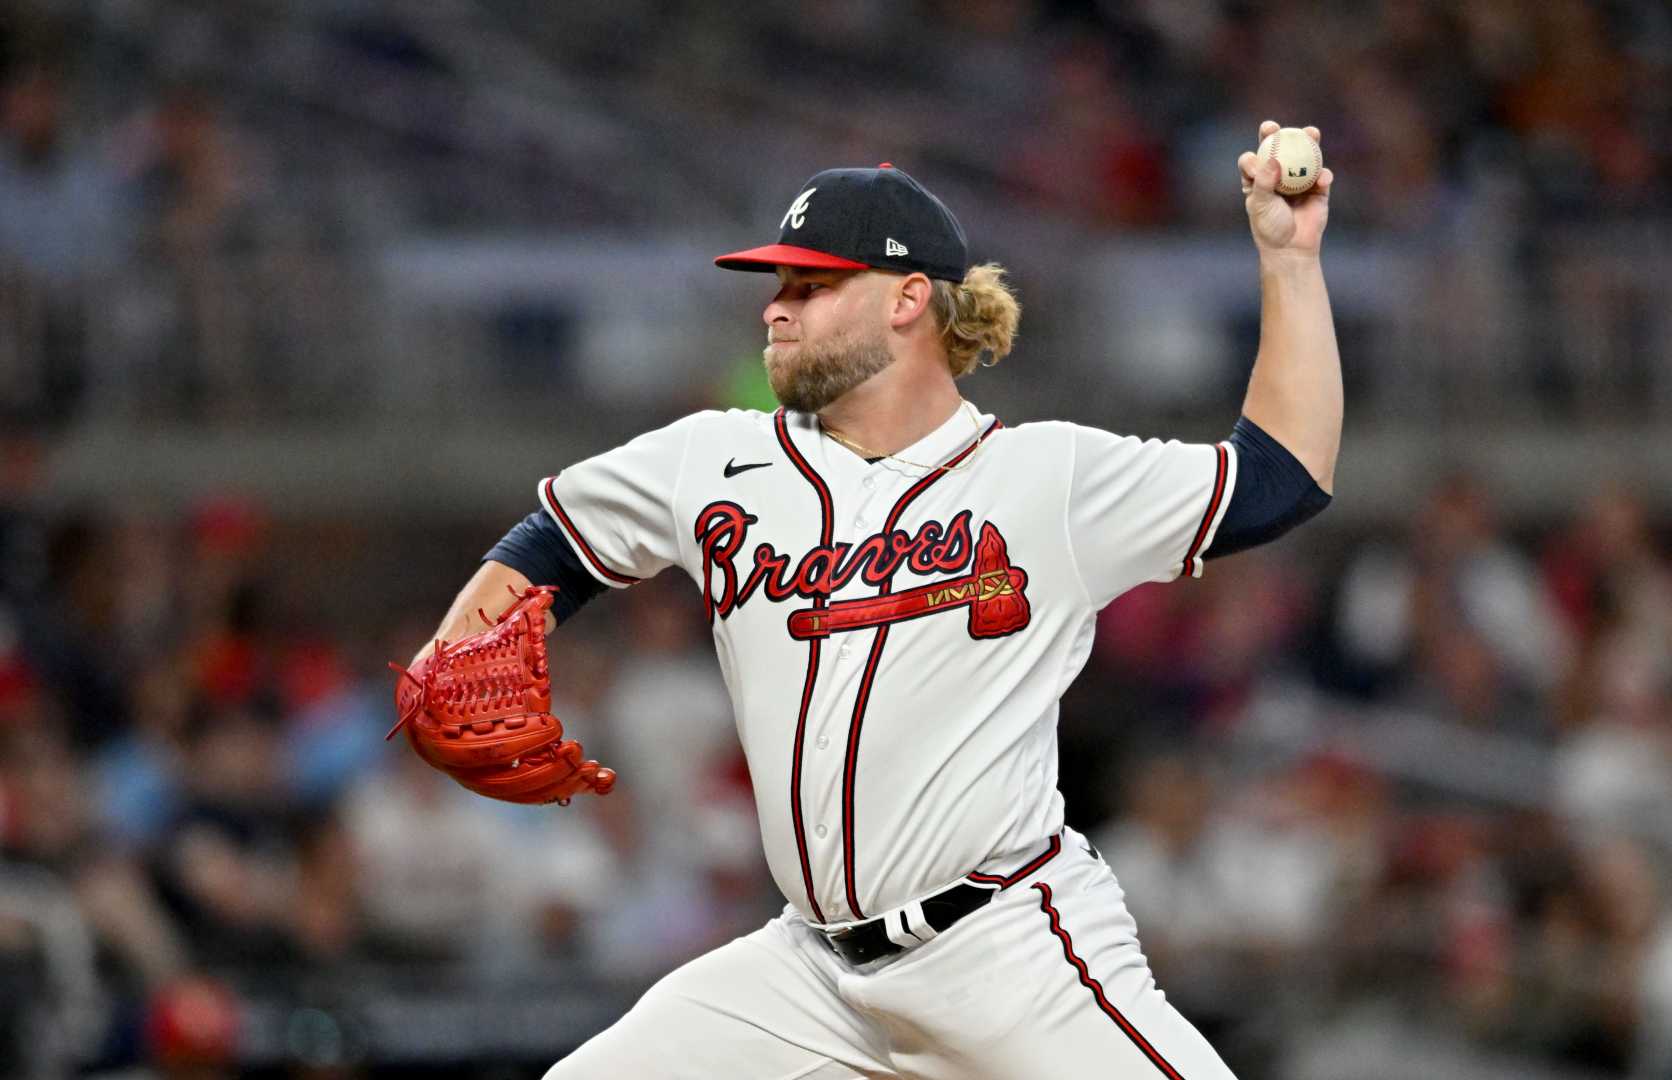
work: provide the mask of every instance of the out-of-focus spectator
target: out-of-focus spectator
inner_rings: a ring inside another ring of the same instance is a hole
[[[155,233],[149,240],[158,245],[170,261],[185,269],[193,262],[221,254],[239,244],[239,211],[248,194],[249,178],[241,174],[240,163],[219,120],[212,91],[206,86],[183,82],[162,88],[145,127],[145,155],[135,180],[141,205]]]
[[[122,178],[102,149],[77,143],[69,127],[74,115],[69,102],[65,61],[51,42],[27,39],[13,42],[0,73],[0,261],[45,283],[61,286],[83,280],[114,262],[120,255],[127,223],[121,191]]]
[[[1145,761],[1134,779],[1130,817],[1098,833],[1095,841],[1120,878],[1148,949],[1176,971],[1195,965],[1243,964],[1306,948],[1332,917],[1345,870],[1320,811],[1329,808],[1310,790],[1316,782],[1304,774],[1242,789],[1241,797],[1224,800],[1236,809],[1226,814],[1210,792],[1224,785],[1186,758]]]
[[[615,860],[584,809],[541,807],[503,807],[471,794],[409,753],[401,753],[376,783],[360,783],[348,797],[344,809],[367,945],[376,955],[426,963],[445,962],[504,973],[536,969],[554,953],[580,955],[582,922],[623,901]]]
[[[1276,1047],[1269,1031],[1249,1023],[1239,1000],[1263,987],[1283,986],[1282,1000],[1304,1000],[1307,985],[1317,986],[1327,970],[1320,962],[1330,934],[1369,892],[1381,873],[1380,855],[1387,814],[1381,786],[1370,773],[1334,759],[1320,758],[1260,780],[1216,774],[1188,756],[1177,754],[1143,761],[1132,771],[1127,811],[1095,832],[1094,841],[1120,881],[1158,981],[1213,1036],[1249,1061],[1266,1058]]]
[[[625,622],[624,633],[634,648],[614,662],[609,688],[597,705],[601,742],[617,755],[620,773],[635,776],[633,800],[642,812],[638,827],[656,857],[663,857],[662,846],[684,847],[670,826],[688,806],[693,789],[700,789],[708,778],[723,774],[739,751],[732,720],[730,699],[720,676],[698,606],[685,581],[668,577],[645,583],[622,598],[626,609],[615,614]]]
[[[1596,643],[1588,677],[1595,691],[1586,720],[1574,724],[1562,740],[1557,756],[1556,797],[1558,806],[1580,826],[1607,834],[1621,831],[1658,842],[1664,855],[1672,856],[1672,653],[1639,636],[1615,633]]]
[[[1024,142],[1021,152],[1005,164],[1021,194],[1066,209],[1102,224],[1147,227],[1166,220],[1171,196],[1160,133],[1154,132],[1130,85],[1122,80],[1106,43],[1095,35],[1083,34],[1065,39],[1049,62],[1049,89],[1044,106],[1045,117]]]
[[[1643,502],[1628,491],[1612,487],[1593,498],[1580,516],[1547,547],[1543,559],[1544,577],[1574,640],[1589,643],[1606,634],[1620,632],[1643,639],[1649,647],[1672,648],[1672,570],[1656,543]]]
[[[1165,742],[1205,731],[1233,728],[1264,685],[1287,675],[1285,657],[1306,626],[1312,601],[1307,586],[1285,558],[1256,551],[1213,563],[1202,581],[1187,589],[1171,585],[1146,585],[1117,598],[1097,616],[1097,633],[1087,674],[1088,696],[1127,698],[1132,715],[1122,721],[1123,741]],[[1108,744],[1109,729],[1103,717],[1082,733],[1070,715],[1067,734]]]
[[[1410,546],[1370,545],[1358,554],[1347,569],[1337,598],[1336,625],[1344,660],[1360,671],[1368,685],[1415,694],[1417,701],[1445,700],[1470,722],[1533,730],[1548,729],[1550,718],[1506,705],[1513,697],[1548,691],[1564,670],[1571,649],[1562,622],[1529,561],[1501,536],[1485,491],[1470,479],[1455,477],[1436,488],[1414,520]]]
[[[44,460],[49,448],[43,434],[28,425],[0,424],[0,605],[21,605],[36,598],[46,585],[49,523],[42,503]]]
[[[59,517],[48,538],[46,589],[18,609],[29,630],[19,635],[23,656],[30,668],[63,699],[78,745],[91,747],[103,743],[125,727],[129,719],[127,679],[131,677],[131,657],[123,647],[118,620],[119,562],[115,533],[94,517],[76,514]]]
[[[161,878],[202,960],[209,962],[239,961],[286,965],[299,959],[295,914],[298,908],[299,865],[298,840],[304,828],[283,787],[281,742],[274,721],[241,710],[205,708],[195,716],[186,741],[184,806],[159,855]]]
[[[44,26],[0,41],[0,328],[0,423],[63,423],[81,403],[88,377],[85,332],[86,289],[127,254],[131,224],[124,200],[121,176],[102,147],[79,142],[69,128],[73,118],[64,41]]]
[[[53,994],[42,1000],[39,1021],[57,1015],[49,1040],[69,1039],[58,1051],[83,1062],[95,1059],[105,1015],[99,991],[107,986],[140,993],[180,974],[187,960],[186,942],[162,906],[140,862],[103,841],[94,819],[89,771],[75,754],[49,704],[42,700],[27,723],[15,723],[0,731],[0,803],[6,807],[0,827],[0,874],[11,918],[33,925],[42,950],[39,959],[52,974]]]
[[[100,753],[96,763],[100,818],[112,841],[130,849],[147,849],[163,840],[164,830],[174,823],[183,807],[186,746],[184,740],[193,707],[192,689],[181,656],[161,657],[135,680],[133,725]]]
[[[135,121],[129,138],[135,200],[145,227],[140,237],[141,257],[156,268],[134,299],[147,331],[138,338],[149,342],[146,352],[137,352],[132,340],[126,346],[145,368],[151,388],[133,387],[133,392],[157,396],[194,416],[212,410],[245,415],[260,409],[261,364],[283,363],[284,357],[272,354],[268,308],[247,302],[247,292],[269,292],[267,275],[285,272],[280,264],[296,240],[273,237],[265,250],[257,245],[262,228],[254,166],[223,118],[215,92],[209,84],[180,81],[159,89],[153,105]]]
[[[499,845],[503,836],[491,808],[410,754],[401,754],[379,783],[363,783],[350,793],[344,807],[344,822],[354,845],[358,876],[357,888],[370,948],[379,954],[411,959],[461,961],[478,957],[490,939],[499,911],[496,875],[506,862]]]
[[[95,944],[72,894],[57,876],[38,868],[0,861],[0,993],[8,1006],[0,1015],[0,1065],[12,1076],[60,1076],[91,1056],[89,1050],[102,1034],[106,1004],[96,966]]]
[[[757,897],[765,878],[747,776],[733,726],[731,707],[701,622],[701,609],[684,581],[661,578],[629,592],[625,632],[635,649],[614,663],[609,689],[598,703],[600,744],[616,755],[620,773],[635,778],[619,811],[630,815],[629,858],[621,896],[599,928],[594,947],[617,976],[638,977],[666,966],[667,957],[691,957],[746,928],[739,913],[755,910],[743,897]]]
[[[107,1005],[96,967],[96,942],[70,880],[80,858],[89,857],[77,815],[74,764],[53,729],[44,704],[35,696],[26,707],[14,702],[7,727],[0,731],[0,989],[9,1006],[0,1012],[0,1065],[16,1075],[60,1075],[88,1055],[87,1048],[99,1038]]]
[[[1630,200],[1640,195],[1654,169],[1655,153],[1632,126],[1631,103],[1624,96],[1634,82],[1619,77],[1619,65],[1631,65],[1607,40],[1604,12],[1595,6],[1574,0],[1563,0],[1544,6],[1531,22],[1539,57],[1504,86],[1500,104],[1509,127],[1529,135],[1538,162],[1552,167],[1538,170],[1552,197],[1573,211],[1593,200],[1591,185],[1600,184],[1611,198]]]

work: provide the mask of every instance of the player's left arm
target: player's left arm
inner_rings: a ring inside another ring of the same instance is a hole
[[[1251,230],[1258,254],[1261,289],[1261,337],[1243,408],[1243,416],[1295,458],[1323,493],[1332,493],[1343,419],[1343,395],[1339,353],[1328,295],[1320,261],[1321,240],[1327,221],[1333,174],[1328,168],[1322,169],[1312,190],[1291,198],[1275,191],[1282,170],[1274,159],[1260,163],[1253,152],[1245,152],[1238,161]],[[1273,120],[1260,125],[1260,140],[1279,128]],[[1308,127],[1303,130],[1318,141],[1319,129]]]

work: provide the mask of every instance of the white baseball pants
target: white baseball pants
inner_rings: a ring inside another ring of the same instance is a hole
[[[858,967],[847,965],[799,915],[789,910],[760,929],[683,966],[655,984],[627,1015],[548,1071],[545,1080],[589,1080],[613,1074],[641,1080],[1016,1080],[1091,1077],[1119,1080],[1235,1080],[1205,1039],[1166,1000],[1153,981],[1115,876],[1074,830],[1065,830],[1061,854],[923,946]]]

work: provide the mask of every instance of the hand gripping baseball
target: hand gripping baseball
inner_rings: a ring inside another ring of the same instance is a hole
[[[1287,196],[1277,191],[1283,168],[1274,158],[1262,159],[1250,150],[1239,156],[1238,165],[1245,205],[1256,246],[1263,255],[1280,252],[1315,256],[1320,252],[1322,235],[1327,224],[1329,199],[1334,179],[1333,172],[1327,167],[1318,172],[1316,183],[1301,195]],[[1267,120],[1260,125],[1258,141],[1262,141],[1280,129],[1276,121]],[[1322,141],[1319,130],[1310,126],[1303,129],[1315,144]]]
[[[540,587],[527,590],[486,629],[452,643],[437,641],[434,650],[414,663],[410,670],[390,664],[400,675],[394,694],[399,719],[388,738],[404,727],[410,744],[421,758],[472,791],[501,800],[520,803],[563,803],[582,791],[606,795],[615,783],[615,772],[584,758],[580,743],[563,737],[563,725],[551,712],[550,676],[545,636],[545,616],[552,604],[552,588]]]

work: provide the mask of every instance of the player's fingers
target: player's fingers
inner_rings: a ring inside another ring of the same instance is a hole
[[[1242,191],[1246,194],[1251,188],[1257,165],[1257,155],[1251,151],[1245,151],[1239,157],[1237,163]]]
[[[1265,120],[1259,126],[1258,133],[1258,137],[1261,141],[1267,136],[1278,130],[1280,126],[1278,122],[1274,120]]]
[[[1282,167],[1274,157],[1260,163],[1254,174],[1252,185],[1253,190],[1266,193],[1271,193],[1275,191],[1282,174]]]
[[[1321,143],[1321,134],[1319,129],[1315,126],[1308,125],[1302,129],[1313,141]]]
[[[1326,167],[1320,170],[1318,177],[1313,190],[1328,197],[1333,183],[1333,171]]]

